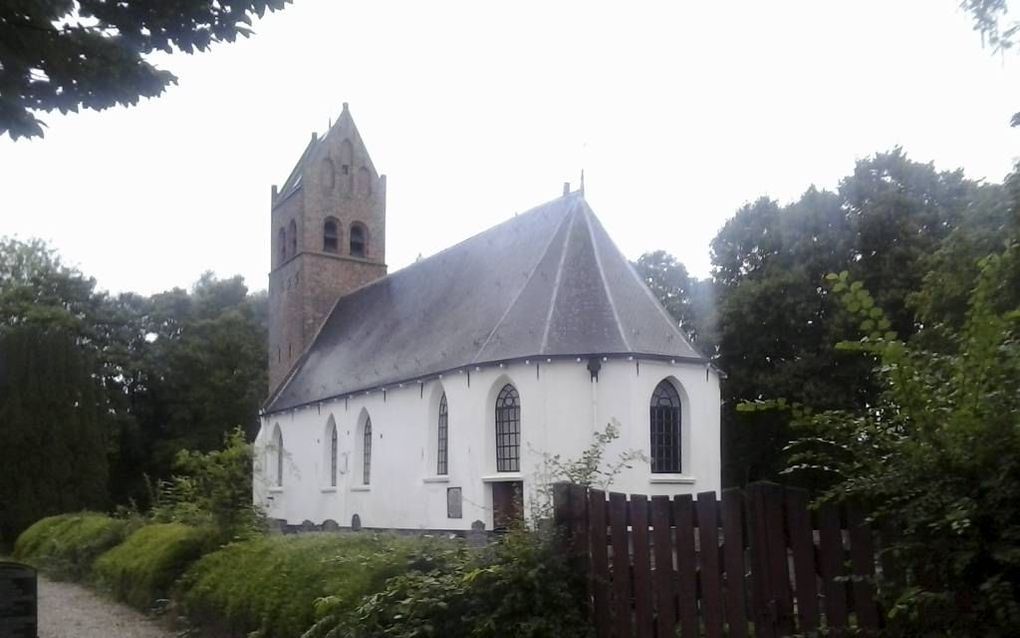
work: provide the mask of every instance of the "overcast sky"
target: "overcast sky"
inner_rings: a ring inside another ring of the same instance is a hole
[[[148,293],[193,283],[205,269],[223,276],[241,273],[252,288],[265,288],[269,268],[269,187],[283,182],[314,130],[322,133],[347,101],[378,170],[388,175],[387,254],[391,272],[559,194],[584,168],[588,200],[628,258],[660,247],[678,256],[697,276],[709,274],[709,241],[739,206],[764,194],[789,202],[812,184],[833,188],[858,159],[901,144],[913,160],[932,161],[941,169],[962,167],[971,178],[1000,181],[1020,155],[1020,132],[1006,126],[1011,114],[1020,109],[1020,56],[1005,59],[984,49],[957,0],[805,2],[503,2],[350,2],[346,0],[301,0],[256,24],[257,36],[198,55],[153,58],[179,76],[179,85],[133,108],[44,117],[50,125],[45,140],[0,141],[0,234],[45,238],[105,289]]]

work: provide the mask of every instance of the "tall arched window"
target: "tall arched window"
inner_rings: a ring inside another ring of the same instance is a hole
[[[372,426],[370,418],[366,418],[363,430],[363,464],[362,468],[363,472],[363,485],[370,485],[372,443]]]
[[[327,424],[328,465],[330,478],[329,483],[330,487],[337,487],[338,462],[338,434],[335,422],[331,415]]]
[[[366,240],[367,233],[363,225],[359,223],[355,223],[351,225],[350,234],[350,239],[349,244],[351,256],[358,257],[365,257],[367,252],[367,238]]]
[[[274,474],[274,482],[277,487],[282,487],[283,483],[284,469],[284,451],[282,433],[278,424],[274,431],[272,446],[274,448],[271,450],[273,458]]]
[[[448,475],[448,409],[446,396],[444,392],[440,400],[438,417],[437,438],[437,475]]]
[[[278,248],[279,260],[281,264],[286,260],[287,252],[287,239],[285,227],[280,227],[278,234]]]
[[[323,228],[323,252],[339,253],[339,225],[337,219],[330,217],[325,220]]]
[[[288,231],[290,244],[289,251],[291,258],[297,254],[297,228],[295,220],[291,220]]]
[[[658,384],[653,392],[650,405],[650,437],[651,469],[652,473],[678,473],[682,472],[681,455],[681,400],[676,388],[666,379]]]
[[[512,384],[506,384],[500,391],[497,397],[495,408],[496,462],[498,472],[518,472],[520,468],[520,404],[518,392]]]

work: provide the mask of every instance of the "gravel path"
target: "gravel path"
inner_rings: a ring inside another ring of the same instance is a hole
[[[119,603],[104,598],[84,587],[75,584],[51,581],[40,575],[38,585],[39,638],[172,638],[176,635],[160,627],[138,611]]]

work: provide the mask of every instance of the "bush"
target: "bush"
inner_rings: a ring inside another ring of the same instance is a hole
[[[594,633],[584,611],[585,577],[571,566],[552,535],[516,529],[499,542],[478,552],[464,548],[431,551],[427,548],[410,556],[400,574],[390,579],[385,588],[353,606],[350,599],[331,596],[320,600],[318,607],[320,619],[304,638],[519,638],[540,638],[550,636],[565,638],[586,638]]]
[[[140,522],[127,519],[117,519],[99,513],[66,514],[48,517],[40,520],[24,531],[16,540],[13,557],[27,562],[54,577],[80,580],[88,576],[97,557],[121,542]]]
[[[188,616],[194,621],[231,634],[256,631],[265,636],[299,636],[313,624],[315,601],[328,595],[352,607],[361,596],[381,589],[389,578],[403,570],[413,549],[430,541],[382,535],[355,534],[306,534],[298,536],[269,536],[234,543],[204,557],[190,568],[181,582],[179,600]]]
[[[119,599],[141,609],[148,609],[158,600],[166,597],[175,581],[189,565],[212,547],[213,533],[206,529],[192,527],[178,523],[146,525],[133,533],[121,544],[108,551],[96,560],[93,569],[96,583]]]

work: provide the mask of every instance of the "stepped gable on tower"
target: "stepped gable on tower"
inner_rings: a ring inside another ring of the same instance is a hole
[[[421,378],[474,365],[540,357],[584,357],[594,355],[630,355],[707,362],[691,345],[607,234],[580,192],[574,192],[542,205],[340,298],[290,377],[269,402],[266,412],[275,412],[339,396]]]
[[[313,339],[338,298],[386,274],[385,253],[385,210],[386,178],[378,174],[345,102],[339,118],[322,137],[314,134],[282,187],[272,189],[270,224],[272,258],[269,279],[269,385],[271,393],[280,386]]]

